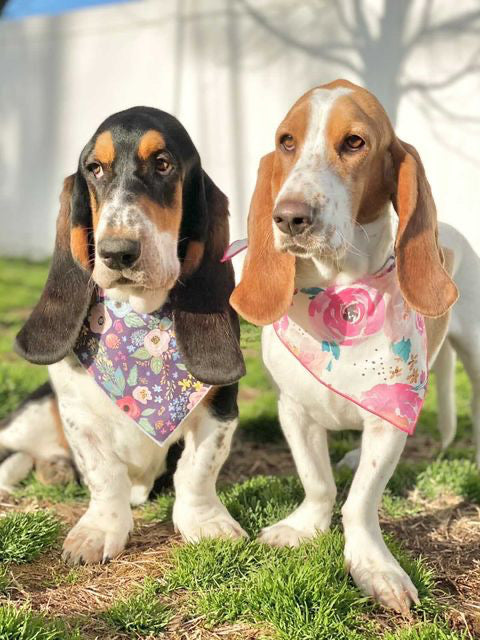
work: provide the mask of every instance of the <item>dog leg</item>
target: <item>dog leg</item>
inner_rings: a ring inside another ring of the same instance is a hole
[[[412,602],[418,603],[418,593],[410,579],[394,558],[383,540],[378,517],[378,507],[385,487],[395,469],[405,444],[406,434],[388,423],[376,419],[366,421],[362,438],[361,455],[359,466],[352,483],[347,500],[342,510],[345,538],[345,556],[346,564],[356,584],[362,591],[378,600],[383,605],[404,613],[408,612]]]
[[[434,364],[433,369],[436,374],[438,414],[438,428],[440,433],[442,445],[442,449],[446,449],[452,442],[455,436],[457,425],[455,394],[455,373],[456,353],[447,338],[443,344],[438,354]]]
[[[291,400],[288,396],[281,395],[279,401],[279,417],[283,431],[290,446],[302,484],[305,490],[305,498],[299,507],[286,518],[277,523],[262,530],[258,540],[276,546],[296,546],[306,540],[313,538],[317,533],[326,531],[330,525],[332,511],[336,495],[336,489],[330,463],[326,430],[313,422],[300,405]]]
[[[18,483],[25,479],[33,468],[34,462],[33,457],[26,453],[19,452],[11,455],[4,460],[0,465],[0,494],[7,495],[12,493]]]
[[[343,458],[336,464],[336,469],[348,468],[355,472],[358,467],[361,453],[361,448],[357,448],[352,450],[345,454]]]
[[[231,440],[237,424],[237,419],[221,420],[211,414],[208,408],[199,406],[197,419],[193,418],[185,423],[184,430],[185,448],[177,466],[174,478],[176,497],[173,510],[173,520],[175,528],[185,540],[195,542],[202,538],[236,538],[247,537],[246,533],[228,512],[217,496],[215,485],[219,472],[229,453]]]
[[[127,466],[114,454],[109,430],[95,429],[95,418],[78,406],[64,405],[61,400],[60,405],[65,427],[65,431],[79,469],[90,491],[90,502],[86,512],[68,534],[63,546],[63,557],[65,561],[74,564],[105,562],[121,553],[124,549],[133,526],[133,520],[129,503],[131,487]]]

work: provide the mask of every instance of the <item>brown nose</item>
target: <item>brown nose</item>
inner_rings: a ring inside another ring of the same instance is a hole
[[[273,219],[278,228],[284,233],[293,236],[300,234],[313,224],[313,208],[303,202],[286,200],[278,203],[273,213]]]

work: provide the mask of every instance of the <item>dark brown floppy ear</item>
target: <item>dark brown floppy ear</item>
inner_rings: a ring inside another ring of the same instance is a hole
[[[293,296],[295,271],[295,258],[291,254],[278,252],[274,246],[272,219],[275,182],[274,169],[274,151],[261,159],[255,189],[251,203],[248,220],[248,248],[241,279],[230,299],[233,308],[248,321],[261,326],[273,323],[288,311]]]
[[[25,324],[16,337],[15,349],[20,356],[36,364],[51,364],[64,358],[74,346],[90,302],[93,290],[93,284],[90,278],[90,273],[73,258],[71,246],[78,252],[80,258],[88,257],[88,244],[84,245],[87,241],[87,232],[79,221],[85,219],[85,212],[77,208],[78,223],[72,227],[71,220],[71,206],[89,207],[89,200],[75,202],[76,194],[80,198],[77,175],[66,178],[60,198],[60,210],[57,220],[56,242],[52,262],[47,280],[40,299]]]
[[[390,148],[396,179],[396,191],[391,198],[399,219],[396,246],[397,269],[400,287],[406,301],[411,307],[427,317],[439,317],[446,313],[458,298],[458,289],[443,267],[443,255],[437,243],[437,221],[436,208],[420,157],[414,147],[396,138]]]
[[[191,232],[185,252],[182,275],[172,294],[174,309],[174,324],[178,345],[190,373],[201,381],[213,385],[227,385],[238,381],[245,373],[245,366],[239,344],[240,331],[238,317],[229,304],[229,298],[234,286],[234,276],[232,264],[220,262],[229,241],[228,222],[228,200],[201,168],[189,185],[198,199],[204,197],[204,202],[197,202],[197,208],[193,207],[193,196],[190,192],[188,201],[191,211],[184,211],[181,234]],[[189,220],[190,216],[195,215],[195,209],[201,216],[206,212],[206,223],[202,230],[195,220]]]

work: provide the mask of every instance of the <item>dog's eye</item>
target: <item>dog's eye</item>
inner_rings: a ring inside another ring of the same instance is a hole
[[[96,162],[93,162],[87,166],[88,171],[93,174],[96,179],[98,179],[103,176],[103,169],[102,165]]]
[[[288,152],[291,152],[295,150],[295,141],[293,137],[289,134],[284,134],[280,139],[280,144],[283,149]]]
[[[356,135],[350,135],[344,140],[344,145],[347,150],[353,151],[357,151],[365,146],[365,142],[360,136]]]
[[[156,171],[162,175],[167,175],[173,170],[173,166],[169,157],[165,154],[159,154],[155,159],[155,163],[156,163],[155,167]]]

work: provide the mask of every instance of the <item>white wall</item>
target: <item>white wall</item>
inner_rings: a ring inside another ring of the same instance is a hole
[[[245,235],[247,209],[260,156],[271,149],[276,126],[294,100],[310,87],[341,76],[366,85],[378,95],[397,124],[398,133],[420,150],[436,199],[440,217],[460,227],[480,252],[480,207],[478,203],[480,131],[480,60],[478,38],[480,31],[480,0],[356,0],[141,0],[131,3],[88,9],[56,17],[38,17],[16,22],[0,22],[0,254],[42,257],[51,253],[58,196],[64,175],[74,172],[80,150],[102,120],[112,112],[138,104],[154,105],[175,114],[188,129],[202,156],[204,167],[231,199],[232,238]]]

